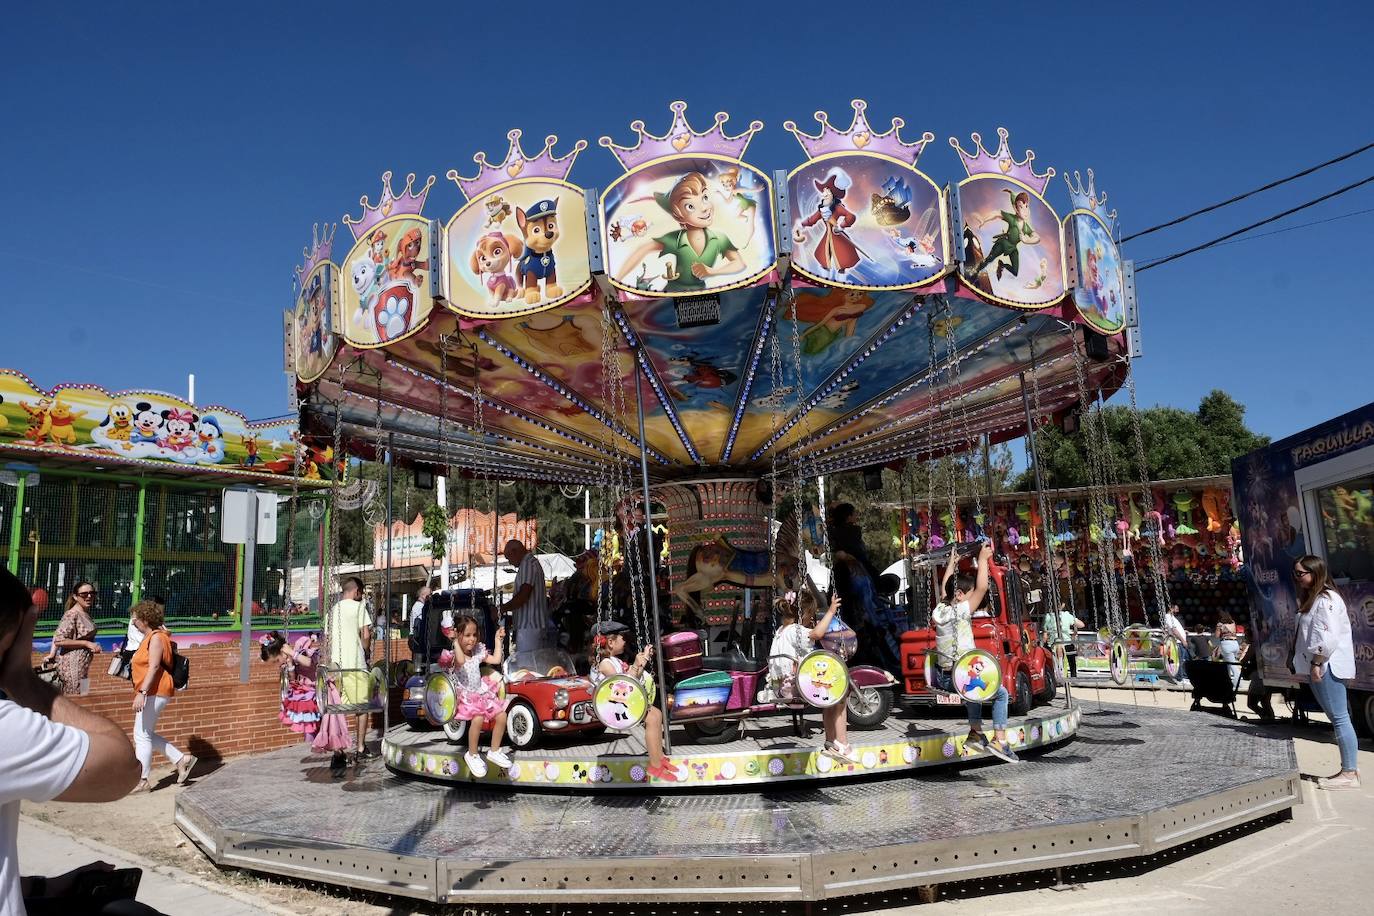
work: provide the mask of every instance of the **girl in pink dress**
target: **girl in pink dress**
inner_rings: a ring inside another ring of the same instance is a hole
[[[312,635],[301,635],[288,646],[285,637],[277,630],[261,638],[260,654],[263,661],[276,660],[280,666],[286,682],[279,713],[279,720],[294,732],[301,734],[306,742],[313,742],[320,726],[320,716],[316,687],[319,646]]]
[[[513,763],[500,747],[506,724],[506,701],[498,695],[501,678],[497,673],[483,677],[480,669],[483,663],[499,666],[502,660],[502,646],[505,634],[504,627],[497,629],[495,649],[490,651],[478,639],[478,622],[471,616],[462,615],[456,618],[454,646],[448,666],[452,674],[457,702],[456,719],[470,722],[467,733],[468,748],[463,758],[470,772],[479,779],[486,775],[487,768],[477,749],[485,722],[491,722],[491,740],[486,760],[502,768],[509,768]]]

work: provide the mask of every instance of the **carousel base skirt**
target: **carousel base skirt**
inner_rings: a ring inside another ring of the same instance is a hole
[[[1289,810],[1301,797],[1293,745],[1216,717],[1095,702],[1081,707],[1060,702],[1010,725],[1028,741],[1019,764],[962,755],[963,716],[892,717],[885,729],[850,733],[862,762],[821,771],[818,732],[805,741],[787,735],[745,734],[757,747],[675,745],[673,758],[690,771],[683,783],[668,787],[632,778],[642,754],[622,739],[623,760],[596,742],[514,754],[518,776],[476,781],[446,771],[451,752],[443,737],[396,728],[383,741],[390,761],[370,761],[338,780],[330,777],[328,756],[311,755],[299,746],[231,762],[179,795],[175,823],[214,863],[368,891],[442,902],[488,904],[820,900],[1157,854]],[[259,803],[263,791],[290,796],[296,813],[286,822]],[[412,753],[423,775],[400,774]],[[1065,733],[1046,735],[1053,722],[1064,722]]]

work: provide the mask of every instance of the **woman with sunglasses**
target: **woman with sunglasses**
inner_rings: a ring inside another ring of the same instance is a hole
[[[1337,775],[1318,780],[1319,787],[1328,790],[1360,788],[1357,759],[1358,746],[1348,707],[1346,682],[1355,676],[1354,652],[1351,627],[1346,606],[1329,575],[1326,564],[1319,556],[1306,555],[1296,561],[1293,571],[1299,603],[1293,665],[1297,675],[1309,674],[1312,693],[1333,724],[1341,761],[1341,770]]]
[[[95,606],[97,594],[93,584],[80,580],[67,598],[65,613],[55,630],[48,658],[56,657],[65,695],[77,695],[87,693],[89,672],[94,654],[102,652],[96,640],[96,627],[92,615]]]

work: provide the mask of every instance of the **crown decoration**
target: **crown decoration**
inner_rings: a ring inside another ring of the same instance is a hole
[[[854,114],[850,127],[844,131],[836,130],[830,123],[825,111],[815,111],[814,116],[821,127],[821,133],[815,137],[805,133],[791,120],[784,121],[783,127],[794,135],[810,159],[827,153],[860,151],[880,153],[910,164],[915,165],[927,144],[935,139],[933,132],[926,132],[915,142],[904,142],[900,137],[900,128],[905,126],[904,119],[892,117],[890,130],[882,133],[874,132],[865,116],[866,102],[856,98],[851,103]]]
[[[610,151],[628,171],[647,161],[668,156],[699,153],[721,155],[740,160],[753,136],[764,127],[760,120],[752,120],[744,133],[731,137],[724,133],[723,126],[729,117],[725,112],[717,112],[711,129],[701,132],[693,131],[685,116],[686,102],[677,100],[669,106],[673,113],[673,119],[667,134],[659,136],[648,133],[642,120],[635,120],[629,127],[639,135],[639,141],[633,146],[619,146],[608,136],[601,137],[598,142]]]
[[[996,153],[989,153],[983,145],[981,135],[975,132],[971,135],[977,150],[976,154],[966,152],[955,138],[951,137],[949,142],[958,153],[969,176],[992,174],[1005,176],[1018,180],[1043,196],[1045,188],[1056,172],[1051,166],[1044,174],[1037,174],[1033,167],[1035,153],[1027,149],[1024,160],[1017,162],[1011,155],[1008,142],[1009,132],[1000,126],[997,130],[1000,141]]]
[[[333,238],[338,224],[325,224],[321,233],[321,224],[315,223],[312,230],[312,245],[308,248],[303,248],[302,252],[304,260],[302,266],[297,267],[295,271],[298,283],[302,287],[313,270],[320,264],[329,260],[332,254]]]
[[[1066,172],[1063,176],[1068,187],[1073,209],[1085,209],[1097,214],[1109,227],[1114,229],[1118,211],[1106,211],[1107,194],[1103,193],[1099,199],[1096,192],[1094,172],[1090,167],[1087,171],[1088,182],[1085,190],[1079,171],[1074,170],[1072,177]]]
[[[556,135],[547,135],[543,149],[534,158],[525,154],[520,142],[522,131],[513,128],[507,135],[510,142],[507,155],[501,163],[494,165],[488,162],[484,152],[477,152],[473,158],[479,169],[478,174],[470,178],[461,177],[455,169],[450,169],[445,176],[455,182],[470,201],[493,187],[518,178],[547,178],[565,181],[578,155],[587,145],[586,140],[577,140],[571,152],[560,158],[552,155],[552,148],[558,139]]]
[[[374,225],[392,216],[400,215],[421,214],[427,194],[436,179],[431,175],[417,193],[412,189],[416,176],[413,172],[407,175],[404,189],[400,196],[395,195],[391,186],[392,172],[388,170],[382,174],[383,190],[377,206],[372,207],[366,194],[359,199],[364,213],[357,221],[345,214],[342,221],[348,226],[356,241],[363,239]]]

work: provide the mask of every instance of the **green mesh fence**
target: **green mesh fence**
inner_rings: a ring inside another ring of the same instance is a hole
[[[45,471],[27,477],[16,539],[14,524],[19,493],[17,480],[0,480],[0,561],[13,568],[21,580],[45,587],[53,598],[38,625],[39,635],[49,634],[62,616],[66,598],[78,582],[91,581],[99,595],[94,613],[100,633],[122,632],[137,591],[139,482],[53,473]],[[141,597],[163,600],[172,629],[237,628],[241,548],[220,541],[222,490],[150,481],[143,485],[144,502],[141,562]],[[290,499],[283,498],[279,507],[277,543],[257,547],[254,568],[255,627],[288,624],[293,628],[311,626],[312,614],[287,615],[292,598],[314,609],[318,606],[317,584],[323,511],[297,511],[293,556],[296,572],[290,577],[287,556]]]

